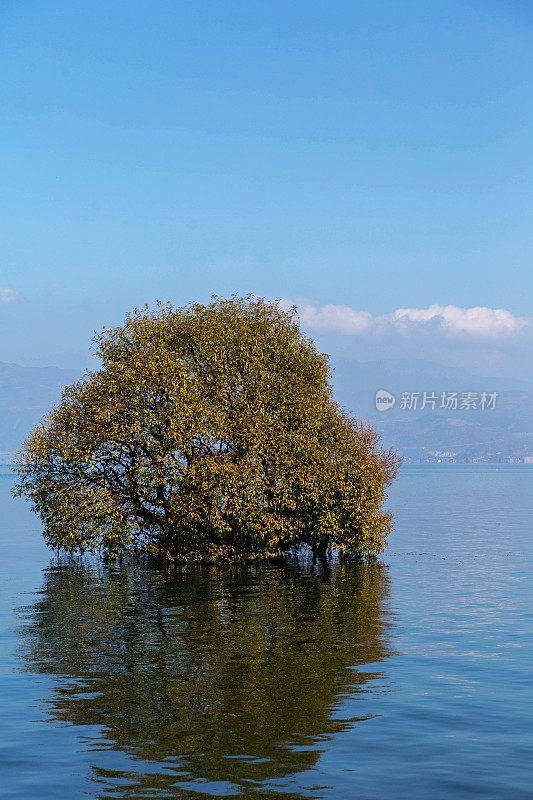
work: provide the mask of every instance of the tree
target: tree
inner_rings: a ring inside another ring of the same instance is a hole
[[[260,556],[278,556],[307,543],[319,556],[332,549],[343,555],[374,556],[384,548],[392,518],[382,510],[386,488],[398,470],[398,459],[393,453],[378,450],[376,432],[348,417],[332,399],[328,360],[298,328],[295,309],[285,312],[277,304],[260,299],[235,297],[174,309],[170,304],[133,311],[122,326],[96,333],[92,343],[102,366],[63,391],[62,402],[33,430],[20,455],[15,493],[30,498],[43,523],[48,546],[69,551],[96,550],[183,560],[254,558]]]

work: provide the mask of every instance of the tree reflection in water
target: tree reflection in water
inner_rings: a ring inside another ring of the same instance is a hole
[[[388,579],[381,565],[344,565],[330,569],[309,564],[261,567],[192,568],[162,571],[136,566],[122,567],[83,562],[57,562],[47,569],[41,600],[27,610],[22,659],[32,671],[60,676],[51,698],[45,701],[51,720],[101,727],[92,748],[120,751],[130,759],[127,770],[93,767],[99,797],[197,797],[202,794],[284,798],[308,795],[288,788],[293,777],[315,765],[331,736],[356,724],[357,720],[342,718],[342,703],[347,694],[361,692],[377,673],[357,672],[354,666],[382,661],[389,656],[387,611]]]

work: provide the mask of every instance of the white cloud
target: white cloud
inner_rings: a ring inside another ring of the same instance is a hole
[[[364,333],[373,326],[373,316],[368,311],[357,311],[347,306],[335,305],[328,304],[320,308],[309,302],[303,301],[294,303],[298,310],[298,316],[303,326],[323,332],[335,332],[345,334],[357,334]],[[283,308],[287,309],[293,305],[292,301],[282,300],[280,304]]]
[[[518,334],[532,327],[532,319],[525,317],[515,317],[508,310],[483,307],[463,308],[451,305],[445,306],[434,304],[425,309],[409,308],[400,308],[389,314],[374,316],[368,311],[356,310],[347,306],[329,304],[321,307],[309,301],[295,301],[300,321],[304,327],[324,333],[338,333],[346,335],[357,335],[370,332],[391,333],[407,333],[426,330],[443,334],[495,339],[504,338]],[[281,300],[281,306],[286,309],[294,304],[288,300]]]
[[[5,304],[9,304],[15,302],[18,297],[18,293],[11,287],[4,286],[0,288],[0,302]]]
[[[451,305],[445,306],[435,304],[426,309],[398,309],[389,316],[390,323],[397,326],[402,326],[406,324],[417,327],[422,326],[429,326],[442,332],[454,334],[463,334],[487,338],[499,338],[519,333],[532,324],[530,319],[523,317],[515,317],[507,310],[482,307],[463,308]]]

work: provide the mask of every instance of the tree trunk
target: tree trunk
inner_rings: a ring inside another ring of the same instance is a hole
[[[318,559],[322,562],[326,561],[327,556],[327,552],[329,544],[329,537],[325,537],[318,542],[319,543],[312,546],[313,558],[313,563],[316,563]]]

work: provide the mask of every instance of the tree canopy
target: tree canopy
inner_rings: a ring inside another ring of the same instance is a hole
[[[376,556],[384,547],[393,522],[383,508],[387,488],[400,463],[394,453],[379,449],[377,433],[350,417],[333,401],[328,360],[298,328],[295,309],[283,311],[278,304],[261,299],[233,297],[179,308],[166,305],[132,311],[123,325],[94,334],[93,345],[102,366],[64,390],[62,400],[33,431],[20,454],[15,494],[30,498],[43,523],[48,546],[73,552],[86,550],[184,560],[238,559],[280,555],[306,544],[321,554],[333,549],[341,555]]]

